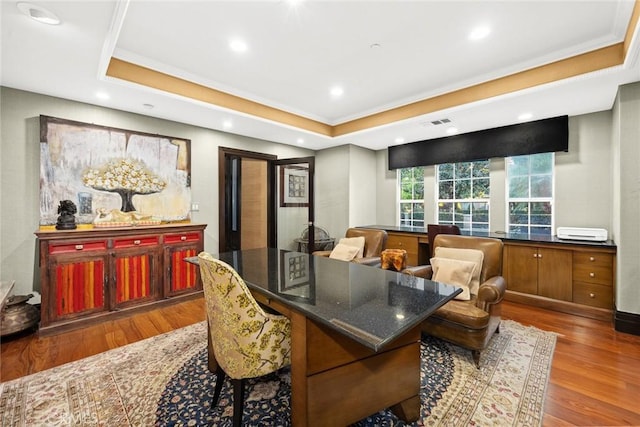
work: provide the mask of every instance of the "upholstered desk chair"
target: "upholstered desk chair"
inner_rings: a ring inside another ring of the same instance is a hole
[[[497,239],[467,236],[440,234],[433,241],[434,251],[437,258],[439,253],[448,253],[437,248],[475,249],[482,252],[481,270],[478,279],[478,290],[469,292],[469,300],[451,300],[429,317],[422,324],[423,332],[443,339],[471,350],[475,364],[479,367],[481,351],[485,349],[494,333],[499,331],[501,305],[506,289],[506,283],[502,275],[503,244],[501,240]],[[410,267],[402,271],[404,273],[431,279],[434,268],[431,264],[426,266]]]
[[[217,364],[217,376],[212,408],[217,405],[226,375],[232,379],[234,399],[233,425],[239,427],[242,423],[244,385],[246,378],[256,378],[276,371],[290,364],[290,322],[286,317],[267,313],[258,305],[243,280],[234,269],[227,264],[212,257],[209,253],[201,252],[198,256],[201,275],[203,282],[205,301],[212,344]]]
[[[385,230],[378,229],[356,228],[348,228],[345,234],[345,239],[340,239],[338,245],[343,246],[340,244],[346,240],[355,240],[358,238],[364,238],[364,245],[361,249],[361,253],[357,253],[350,261],[367,265],[379,265],[381,252],[386,248],[387,234]],[[333,251],[314,251],[313,255],[329,257]],[[337,246],[334,250],[338,249]]]
[[[427,229],[429,242],[433,242],[438,234],[447,234],[460,235],[460,230],[457,225],[445,224],[428,224]],[[434,255],[433,245],[431,243],[429,246],[429,259],[431,259]]]

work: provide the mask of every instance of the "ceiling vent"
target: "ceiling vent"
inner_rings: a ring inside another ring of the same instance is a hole
[[[423,122],[420,124],[426,127],[431,126],[435,126],[444,124],[451,123],[451,120],[447,118],[443,118],[443,119],[436,120]]]

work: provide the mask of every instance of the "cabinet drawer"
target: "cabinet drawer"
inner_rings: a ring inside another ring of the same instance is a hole
[[[416,237],[389,234],[387,239],[386,248],[393,249],[403,249],[410,253],[417,254],[418,250],[418,238]]]
[[[611,286],[613,281],[613,270],[612,266],[580,264],[573,263],[573,280],[577,281]]]
[[[585,265],[601,267],[607,267],[611,269],[613,264],[613,255],[609,254],[593,252],[574,252],[573,259],[573,265],[575,266],[579,264],[581,265]]]
[[[157,245],[159,242],[159,236],[141,236],[139,237],[130,237],[119,239],[114,240],[114,247],[117,249],[121,248],[136,247],[153,245]]]
[[[193,232],[195,233],[188,233],[174,234],[166,235],[164,239],[166,244],[171,244],[189,242],[196,242],[200,240],[200,233]]]
[[[580,304],[609,309],[611,309],[613,305],[612,287],[610,286],[595,284],[591,283],[573,282],[573,302]]]
[[[75,252],[82,252],[102,250],[107,250],[107,240],[102,240],[100,241],[84,241],[72,242],[50,243],[49,246],[49,254],[55,254]]]

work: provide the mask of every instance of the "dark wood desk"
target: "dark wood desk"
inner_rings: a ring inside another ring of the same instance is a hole
[[[220,254],[219,258],[232,266],[244,279],[256,300],[287,316],[291,321],[292,360],[291,369],[291,416],[293,426],[331,426],[348,425],[389,406],[402,419],[408,422],[418,420],[420,409],[419,391],[420,383],[420,322],[458,293],[460,289],[439,283],[372,267],[294,252],[271,249],[254,249]]]

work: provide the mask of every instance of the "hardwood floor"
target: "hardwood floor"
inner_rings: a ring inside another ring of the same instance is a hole
[[[616,332],[610,323],[545,310],[505,301],[503,305],[503,318],[510,319],[558,334],[545,406],[544,426],[625,426],[640,425],[640,337]],[[203,300],[199,298],[74,331],[46,337],[39,337],[35,334],[2,341],[0,355],[0,381],[6,381],[56,366],[204,320],[205,316]]]

